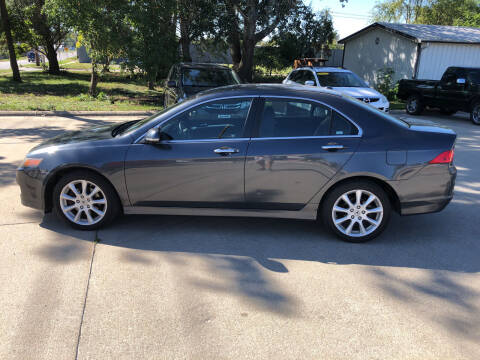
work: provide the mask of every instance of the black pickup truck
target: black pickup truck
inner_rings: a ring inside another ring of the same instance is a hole
[[[462,111],[469,112],[471,119],[474,124],[480,125],[480,68],[452,67],[448,67],[440,81],[428,80],[408,80],[404,79],[399,81],[398,97],[403,100],[406,100],[406,109],[407,113],[414,115],[420,114],[426,106],[434,108],[439,108],[442,113],[450,115],[458,111]]]

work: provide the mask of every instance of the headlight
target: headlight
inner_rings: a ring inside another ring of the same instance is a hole
[[[21,165],[20,167],[23,168],[32,168],[40,166],[38,165],[44,160],[41,158],[25,158],[25,159]]]

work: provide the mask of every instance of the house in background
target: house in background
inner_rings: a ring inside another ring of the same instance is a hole
[[[439,80],[447,67],[452,66],[480,67],[480,28],[414,24],[404,24],[377,22],[339,41],[344,47],[342,66],[354,72],[373,85],[377,83],[377,74],[379,69],[390,67],[395,71],[394,80],[407,79],[430,79]]]

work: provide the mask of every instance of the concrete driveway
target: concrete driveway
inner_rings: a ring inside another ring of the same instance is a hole
[[[480,130],[464,116],[445,117],[430,113],[423,117],[449,126],[458,133],[455,162],[459,171],[455,199],[442,213],[410,217],[393,216],[390,226],[380,238],[365,244],[350,244],[339,241],[314,223],[290,220],[151,216],[133,216],[121,218],[108,228],[97,232],[72,231],[54,218],[21,206],[18,187],[15,183],[15,167],[34,144],[65,131],[119,118],[97,119],[82,117],[1,117],[0,136],[0,295],[0,359],[11,359],[372,359],[480,359]]]

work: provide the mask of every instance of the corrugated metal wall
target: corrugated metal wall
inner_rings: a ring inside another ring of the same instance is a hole
[[[422,46],[418,74],[417,79],[426,79],[439,80],[448,66],[480,67],[480,44],[471,45],[465,44],[439,43],[424,43]]]
[[[377,78],[378,70],[386,67],[390,67],[394,69],[395,73],[394,79],[413,78],[417,51],[415,42],[404,37],[381,29],[372,29],[372,30],[351,39],[345,44],[344,67],[354,72],[373,85],[377,83]]]

